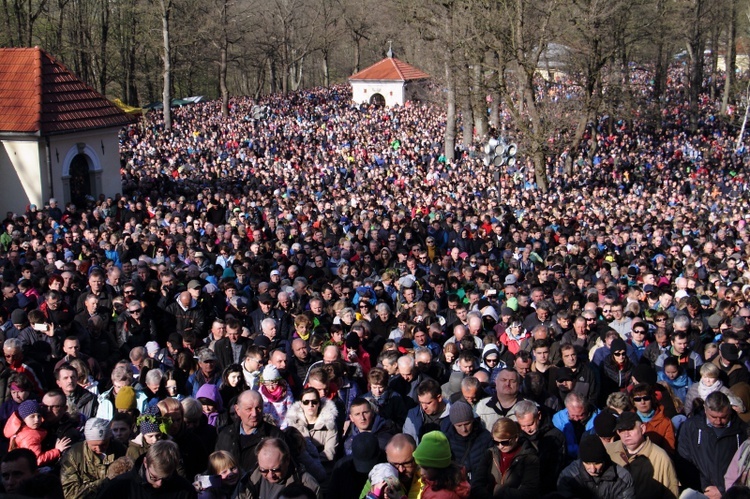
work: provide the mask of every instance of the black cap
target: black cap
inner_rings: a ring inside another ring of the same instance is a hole
[[[720,353],[722,358],[728,361],[737,361],[739,358],[739,351],[737,346],[733,344],[727,343],[722,343],[720,346]]]
[[[619,417],[616,424],[615,428],[617,431],[630,430],[634,428],[636,424],[641,422],[640,418],[633,412],[623,412]]]
[[[381,462],[381,454],[377,438],[370,432],[364,432],[357,435],[352,442],[352,458],[356,471],[360,473],[366,474],[377,464]]]
[[[556,373],[555,380],[559,382],[567,381],[571,381],[575,380],[575,376],[571,369],[567,367],[563,367],[558,369]]]
[[[256,337],[253,344],[258,347],[267,349],[269,348],[271,344],[271,340],[266,336],[261,334]]]
[[[603,410],[594,420],[594,428],[596,433],[599,437],[610,438],[615,436],[615,430],[617,419],[612,413],[607,410]]]
[[[582,462],[591,463],[604,463],[609,462],[609,457],[603,444],[599,437],[594,435],[587,434],[583,436],[579,445],[579,457]]]

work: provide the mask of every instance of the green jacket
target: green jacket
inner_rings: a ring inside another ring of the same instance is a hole
[[[66,499],[85,499],[95,497],[104,482],[108,468],[114,460],[126,454],[126,448],[116,440],[111,439],[106,454],[103,459],[92,452],[85,441],[73,445],[63,456],[61,463],[61,482]]]

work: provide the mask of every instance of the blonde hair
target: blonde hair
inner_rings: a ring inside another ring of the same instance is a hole
[[[234,457],[227,451],[220,450],[212,453],[209,457],[209,464],[208,469],[210,474],[220,474],[222,471],[233,468],[238,467],[238,464]]]
[[[497,420],[492,427],[492,437],[496,440],[500,440],[504,438],[513,438],[518,436],[520,432],[520,429],[517,423],[509,418],[504,417]]]

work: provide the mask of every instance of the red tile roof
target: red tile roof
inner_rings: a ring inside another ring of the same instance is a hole
[[[0,132],[35,133],[42,135],[80,131],[90,129],[125,126],[135,119],[127,115],[104,97],[79,80],[65,67],[40,48],[0,48]]]
[[[407,81],[427,79],[431,76],[414,67],[396,58],[386,58],[349,77],[350,81],[355,80],[359,81],[363,80],[394,81]]]

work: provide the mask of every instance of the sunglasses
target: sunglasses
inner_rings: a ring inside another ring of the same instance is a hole
[[[649,396],[641,396],[639,397],[633,397],[634,402],[640,402],[651,401],[653,397]]]
[[[275,468],[267,469],[261,468],[259,465],[258,470],[262,475],[265,475],[269,473],[279,473],[283,470],[280,468]]]
[[[645,334],[645,331],[643,330],[633,330],[633,333],[641,334]]]
[[[135,309],[134,310],[130,310],[128,311],[132,314],[141,314],[142,310],[143,309]]]
[[[513,441],[513,439],[507,439],[503,440],[495,440],[495,442],[497,445],[505,447],[510,446]]]
[[[307,406],[312,405],[318,405],[319,403],[319,401],[314,399],[310,399],[306,400],[303,400],[301,401],[303,405]]]
[[[618,357],[623,357],[627,354],[624,352],[615,352],[614,351],[613,356]]]

